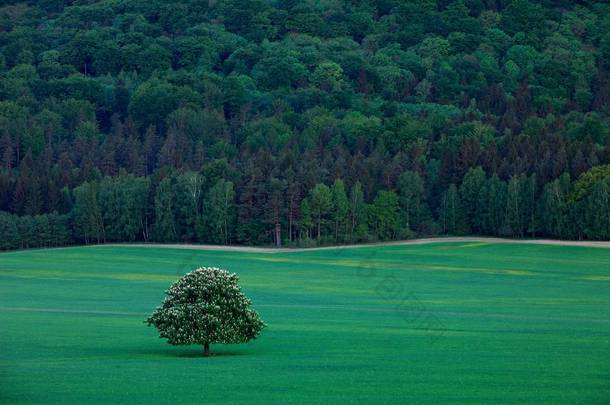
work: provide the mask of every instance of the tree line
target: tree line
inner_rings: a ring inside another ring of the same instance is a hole
[[[410,2],[396,0],[268,1],[257,0],[80,2],[49,0],[5,3],[0,9],[0,203],[3,249],[112,241],[183,241],[228,244],[323,244],[403,238],[420,235],[459,234],[600,239],[608,238],[607,167],[610,162],[610,4],[596,1],[462,0],[430,0]]]
[[[357,181],[349,187],[339,178],[329,185],[318,183],[299,198],[291,198],[289,184],[278,179],[271,179],[267,193],[257,195],[265,199],[258,217],[250,214],[257,207],[247,198],[237,200],[233,182],[222,169],[227,167],[226,161],[212,162],[201,172],[171,172],[161,179],[124,174],[84,183],[73,190],[73,207],[68,215],[54,213],[32,216],[18,216],[0,212],[0,233],[4,236],[0,249],[59,246],[74,243],[97,243],[126,241],[230,244],[241,243],[306,246],[403,239],[421,235],[463,235],[470,234],[513,237],[531,237],[544,236],[569,239],[610,239],[610,165],[595,167],[571,183],[568,173],[539,188],[535,176],[515,175],[507,183],[494,174],[489,177],[481,167],[470,169],[459,186],[453,183],[443,192],[440,205],[435,212],[430,206],[424,179],[415,171],[404,171],[399,177],[396,189],[379,191],[371,201],[366,201],[361,183]]]

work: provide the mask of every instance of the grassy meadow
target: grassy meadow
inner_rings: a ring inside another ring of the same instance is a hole
[[[606,404],[610,402],[610,249],[466,242],[289,252],[275,254],[156,248],[102,246],[0,253],[0,403],[185,403],[218,404],[243,403],[323,404],[418,403],[567,403]],[[161,302],[164,290],[181,275],[202,265],[223,267],[240,275],[241,286],[268,325],[258,340],[244,345],[212,345],[215,356],[203,359],[201,346],[170,347],[143,320]]]

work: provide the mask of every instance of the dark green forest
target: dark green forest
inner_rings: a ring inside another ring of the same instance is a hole
[[[306,246],[408,238],[423,235],[465,234],[576,239],[610,239],[610,5],[603,1],[531,0],[276,0],[201,0],[179,1],[141,0],[4,1],[0,9],[0,249],[127,241]]]

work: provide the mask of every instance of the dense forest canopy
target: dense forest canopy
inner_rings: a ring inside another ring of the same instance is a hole
[[[610,239],[610,6],[603,1],[499,0],[276,0],[201,0],[179,1],[143,0],[5,1],[0,9],[0,249],[109,241],[143,241],[305,245],[404,238],[417,235],[470,234]]]

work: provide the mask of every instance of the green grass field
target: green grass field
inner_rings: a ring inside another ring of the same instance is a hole
[[[129,247],[92,247],[0,253],[0,403],[28,402],[73,404],[130,402],[225,404],[236,403],[312,404],[317,403],[516,403],[555,403],[610,404],[610,250],[576,247],[476,243],[472,242],[293,252],[274,254]],[[165,288],[179,276],[201,265],[220,266],[240,274],[242,287],[268,325],[258,340],[244,345],[212,346],[215,356],[203,359],[200,346],[172,347],[157,337],[156,330],[143,324],[147,314],[162,300]]]

